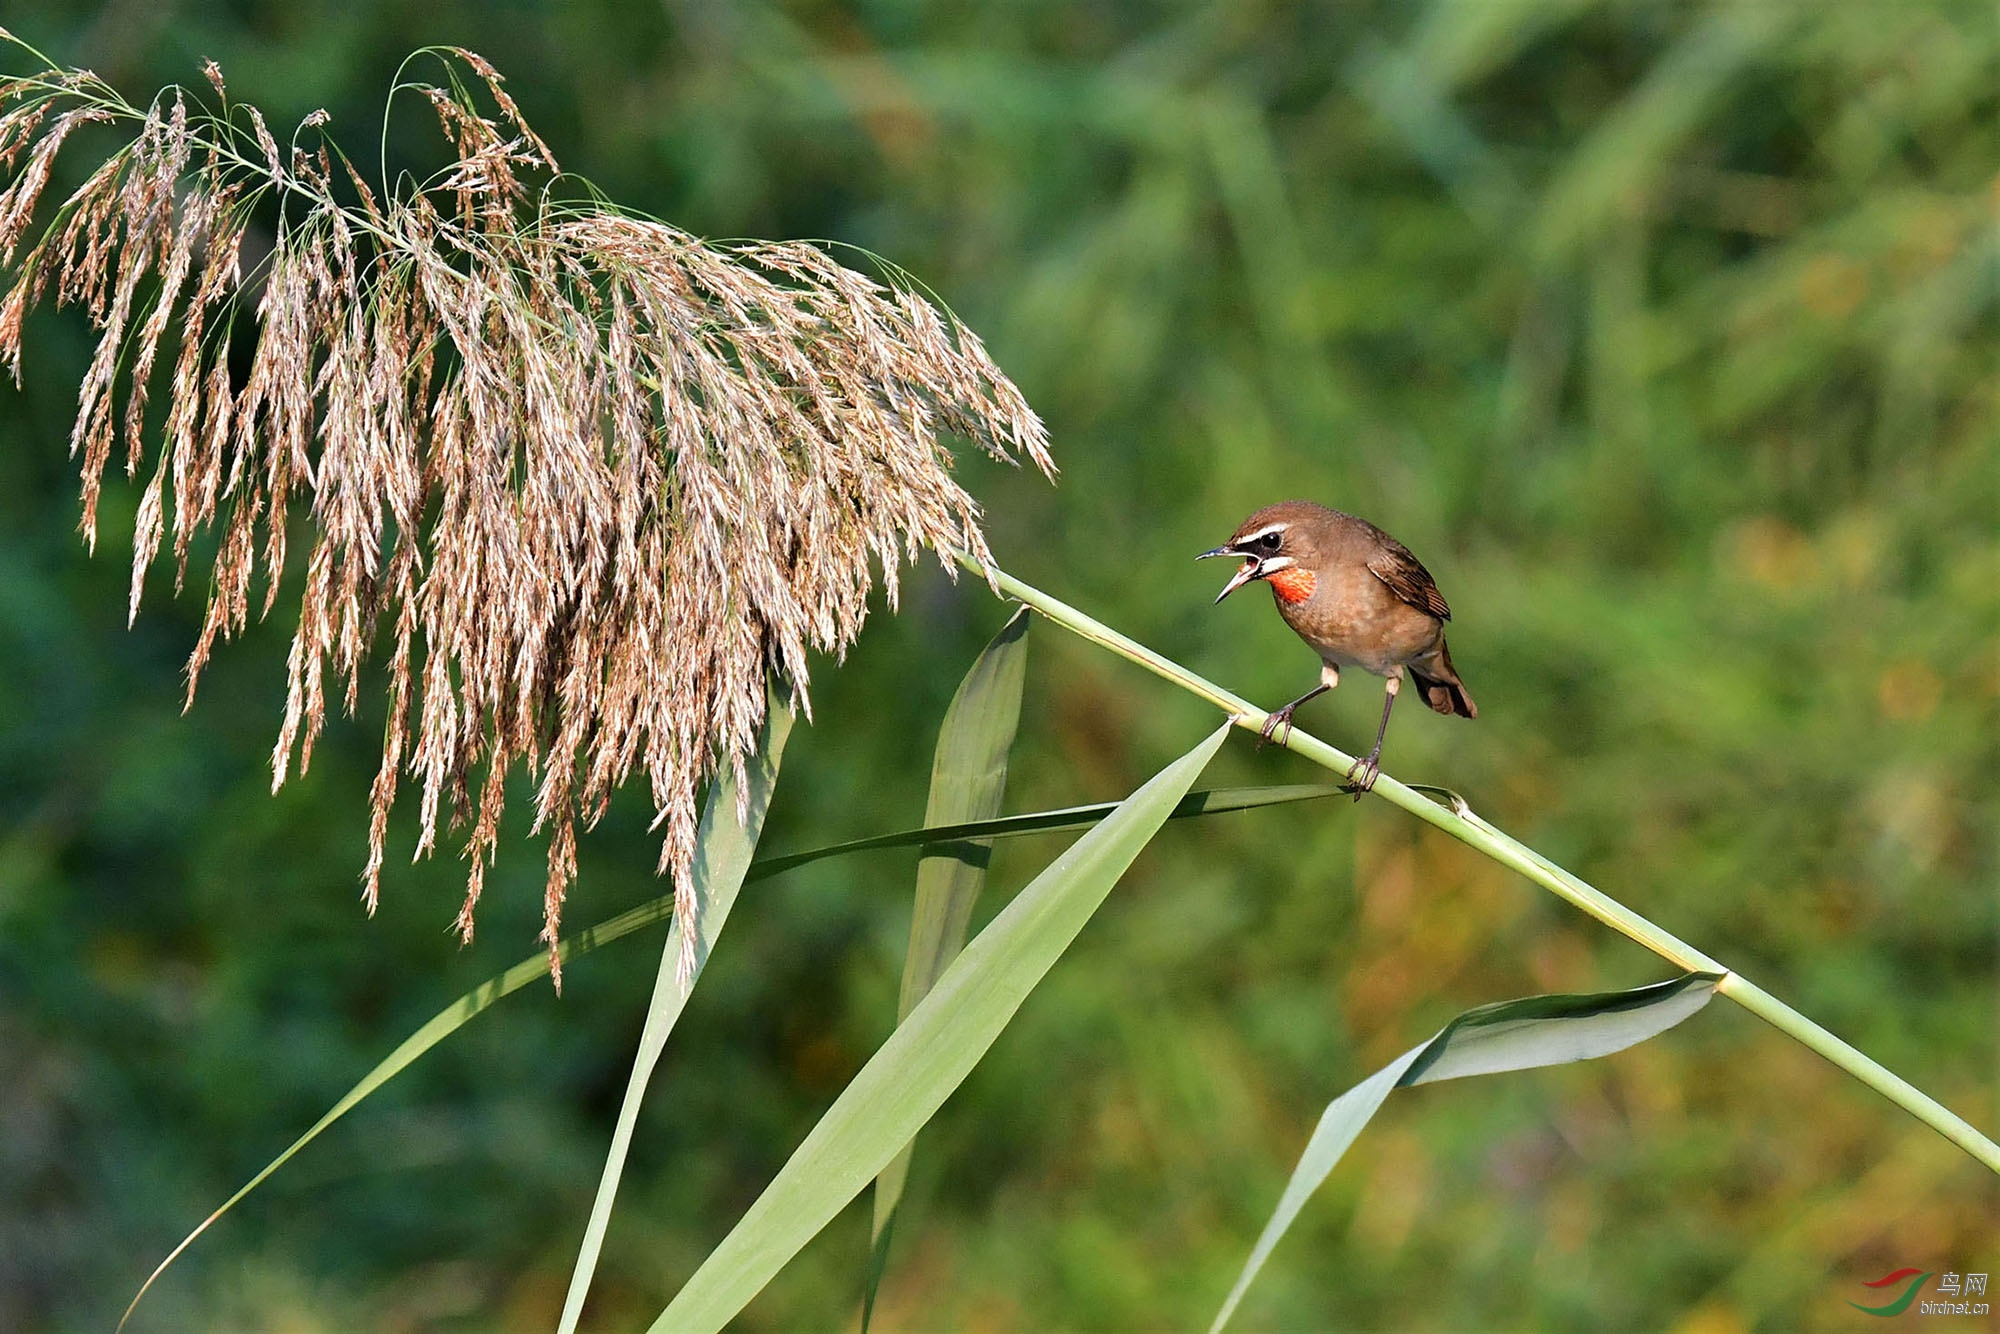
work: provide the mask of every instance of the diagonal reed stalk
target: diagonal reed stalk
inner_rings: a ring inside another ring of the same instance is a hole
[[[1685,971],[1721,974],[1717,991],[1909,1112],[1991,1170],[2000,1175],[2000,1146],[1971,1124],[1876,1061],[1734,971],[1603,893],[1481,818],[1455,793],[1446,806],[1384,773],[1372,792],[1505,865]],[[1228,713],[1238,726],[1257,731],[1269,715],[1240,697],[1030,584],[961,553],[961,561],[993,580],[1004,594],[1025,603],[1059,626],[1150,671]],[[1282,745],[1343,776],[1356,759],[1303,731],[1288,728]]]

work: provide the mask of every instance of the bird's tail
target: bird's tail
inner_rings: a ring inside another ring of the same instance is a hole
[[[1411,663],[1410,674],[1423,699],[1437,713],[1448,716],[1460,716],[1470,719],[1477,718],[1477,708],[1456,672],[1444,640],[1440,637],[1436,653],[1419,664]]]

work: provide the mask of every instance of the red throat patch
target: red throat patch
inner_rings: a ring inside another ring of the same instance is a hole
[[[1290,566],[1267,577],[1276,597],[1284,603],[1295,605],[1309,599],[1313,594],[1316,584],[1316,576],[1312,571],[1296,566]]]

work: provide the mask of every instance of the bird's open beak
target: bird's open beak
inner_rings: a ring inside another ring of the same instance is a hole
[[[1234,574],[1214,600],[1217,604],[1238,588],[1257,577],[1262,563],[1254,556],[1246,556],[1246,563]],[[1246,554],[1226,546],[1222,546],[1203,553],[1196,559],[1245,556]]]

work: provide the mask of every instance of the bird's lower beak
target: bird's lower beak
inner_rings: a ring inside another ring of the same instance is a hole
[[[1258,577],[1262,562],[1253,557],[1246,560],[1245,564],[1240,567],[1218,594],[1215,600],[1217,604],[1238,588]],[[1218,553],[1222,554],[1239,554],[1237,553]]]

